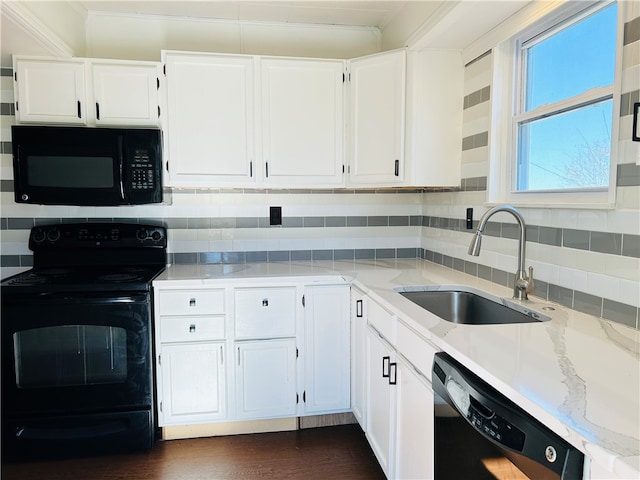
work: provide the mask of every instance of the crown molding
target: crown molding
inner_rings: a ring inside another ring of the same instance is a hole
[[[36,42],[42,46],[50,55],[64,57],[70,57],[74,55],[74,51],[67,43],[63,41],[45,24],[32,13],[25,5],[25,3],[15,2],[3,2],[0,2],[0,14],[14,23]]]

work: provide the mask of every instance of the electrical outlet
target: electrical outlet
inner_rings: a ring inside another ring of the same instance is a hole
[[[473,227],[473,208],[467,208],[466,211],[466,228],[468,229],[472,229]]]
[[[278,206],[273,206],[271,207],[270,208],[270,225],[281,225],[282,223],[282,207]]]

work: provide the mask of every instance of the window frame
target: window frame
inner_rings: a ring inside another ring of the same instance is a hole
[[[615,204],[620,101],[622,56],[622,7],[618,5],[616,28],[616,46],[614,80],[611,86],[594,88],[580,95],[547,106],[539,107],[529,112],[520,113],[520,106],[524,104],[524,72],[521,46],[537,37],[543,38],[558,31],[557,27],[563,23],[567,28],[598,10],[611,5],[615,0],[593,2],[569,2],[539,17],[532,16],[524,27],[515,35],[497,45],[493,51],[493,67],[490,142],[490,173],[488,181],[488,204],[509,203],[522,206],[595,208],[614,208]],[[610,96],[613,103],[611,134],[609,186],[601,188],[523,191],[517,191],[518,129],[520,121],[538,117],[549,111],[557,112],[560,105],[566,107],[575,105],[577,100],[582,103]]]

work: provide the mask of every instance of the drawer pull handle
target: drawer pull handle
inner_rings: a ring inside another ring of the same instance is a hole
[[[268,299],[263,299],[262,302],[262,306],[266,307],[270,304],[269,303]]]
[[[385,378],[389,378],[390,376],[390,357],[385,355],[382,359],[382,377]]]
[[[362,299],[358,299],[356,302],[356,317],[358,318],[362,318],[363,316],[363,301]]]
[[[196,305],[196,299],[194,298],[190,298],[189,302],[189,306],[191,307],[195,307]]]
[[[196,331],[196,326],[195,324],[191,324],[189,327],[189,332],[191,333],[195,333]]]
[[[396,385],[397,383],[397,363],[393,362],[389,364],[389,384],[392,385]]]

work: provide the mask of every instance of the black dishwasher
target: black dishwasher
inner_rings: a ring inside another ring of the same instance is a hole
[[[447,354],[438,352],[433,361],[432,384],[436,395],[435,438],[435,480],[471,478],[475,480],[492,479],[570,480],[583,478],[584,455],[553,432]]]

